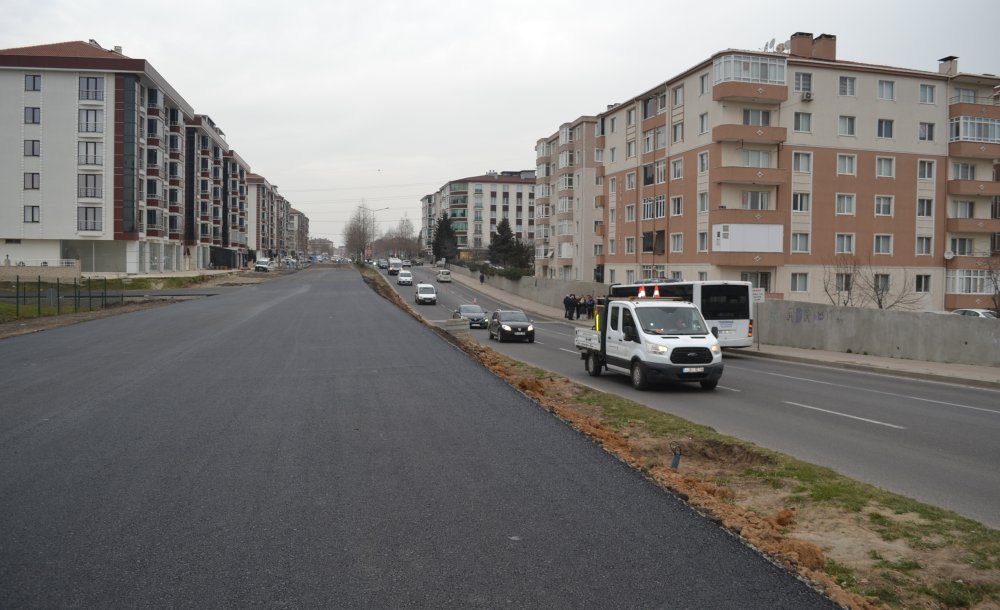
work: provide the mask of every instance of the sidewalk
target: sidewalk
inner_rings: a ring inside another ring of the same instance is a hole
[[[1000,368],[995,367],[931,362],[797,348],[755,343],[753,347],[743,349],[729,350],[725,353],[738,357],[742,356],[769,358],[858,370],[990,388],[1000,389]],[[592,327],[593,320],[566,320],[562,308],[534,302],[503,291],[491,286],[488,279],[483,285],[463,268],[459,267],[453,270],[452,279],[482,292],[497,300],[540,317],[549,318],[587,328]]]

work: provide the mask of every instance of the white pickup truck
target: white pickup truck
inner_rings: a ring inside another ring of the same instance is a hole
[[[592,376],[599,376],[604,370],[629,375],[633,387],[639,390],[646,390],[650,383],[663,381],[680,382],[697,381],[706,390],[715,389],[723,372],[722,356],[715,328],[710,330],[697,307],[689,302],[657,298],[627,297],[610,297],[596,318],[595,329],[576,329],[575,345],[584,361],[587,372]]]

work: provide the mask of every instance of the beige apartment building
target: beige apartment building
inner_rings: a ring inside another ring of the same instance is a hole
[[[594,119],[584,118],[561,127],[559,136],[540,140],[535,148],[540,167],[554,167],[548,190],[539,185],[539,206],[548,205],[549,243],[538,246],[535,271],[547,277],[562,277],[569,273],[610,283],[662,278],[750,280],[771,298],[874,306],[878,300],[928,310],[992,306],[993,283],[1000,254],[1000,187],[995,170],[1000,154],[1000,104],[997,97],[998,76],[960,73],[957,57],[942,58],[937,71],[920,71],[837,60],[835,36],[798,33],[772,51],[724,51],[644,93],[609,108]],[[555,157],[572,150],[572,167]]]
[[[256,258],[277,258],[284,257],[286,253],[286,237],[285,224],[290,212],[288,201],[278,193],[278,187],[269,183],[263,176],[251,173],[247,178],[248,218],[253,219],[249,224],[248,239],[249,248],[254,250]]]

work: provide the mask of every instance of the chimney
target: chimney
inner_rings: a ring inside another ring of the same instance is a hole
[[[836,36],[827,34],[822,34],[813,40],[812,47],[812,58],[830,61],[836,61]]]
[[[122,54],[122,47],[120,46],[114,46],[114,52],[118,54]]]
[[[939,73],[948,76],[956,76],[958,73],[958,56],[946,56],[946,57],[939,59]]]
[[[792,35],[790,41],[790,54],[796,56],[810,58],[812,54],[813,37],[811,33],[797,32]]]

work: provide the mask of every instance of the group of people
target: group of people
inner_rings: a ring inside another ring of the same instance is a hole
[[[585,295],[578,298],[576,295],[571,293],[565,297],[563,301],[564,307],[564,317],[567,319],[579,319],[584,316],[588,319],[593,319],[596,305],[596,302],[592,295]]]

